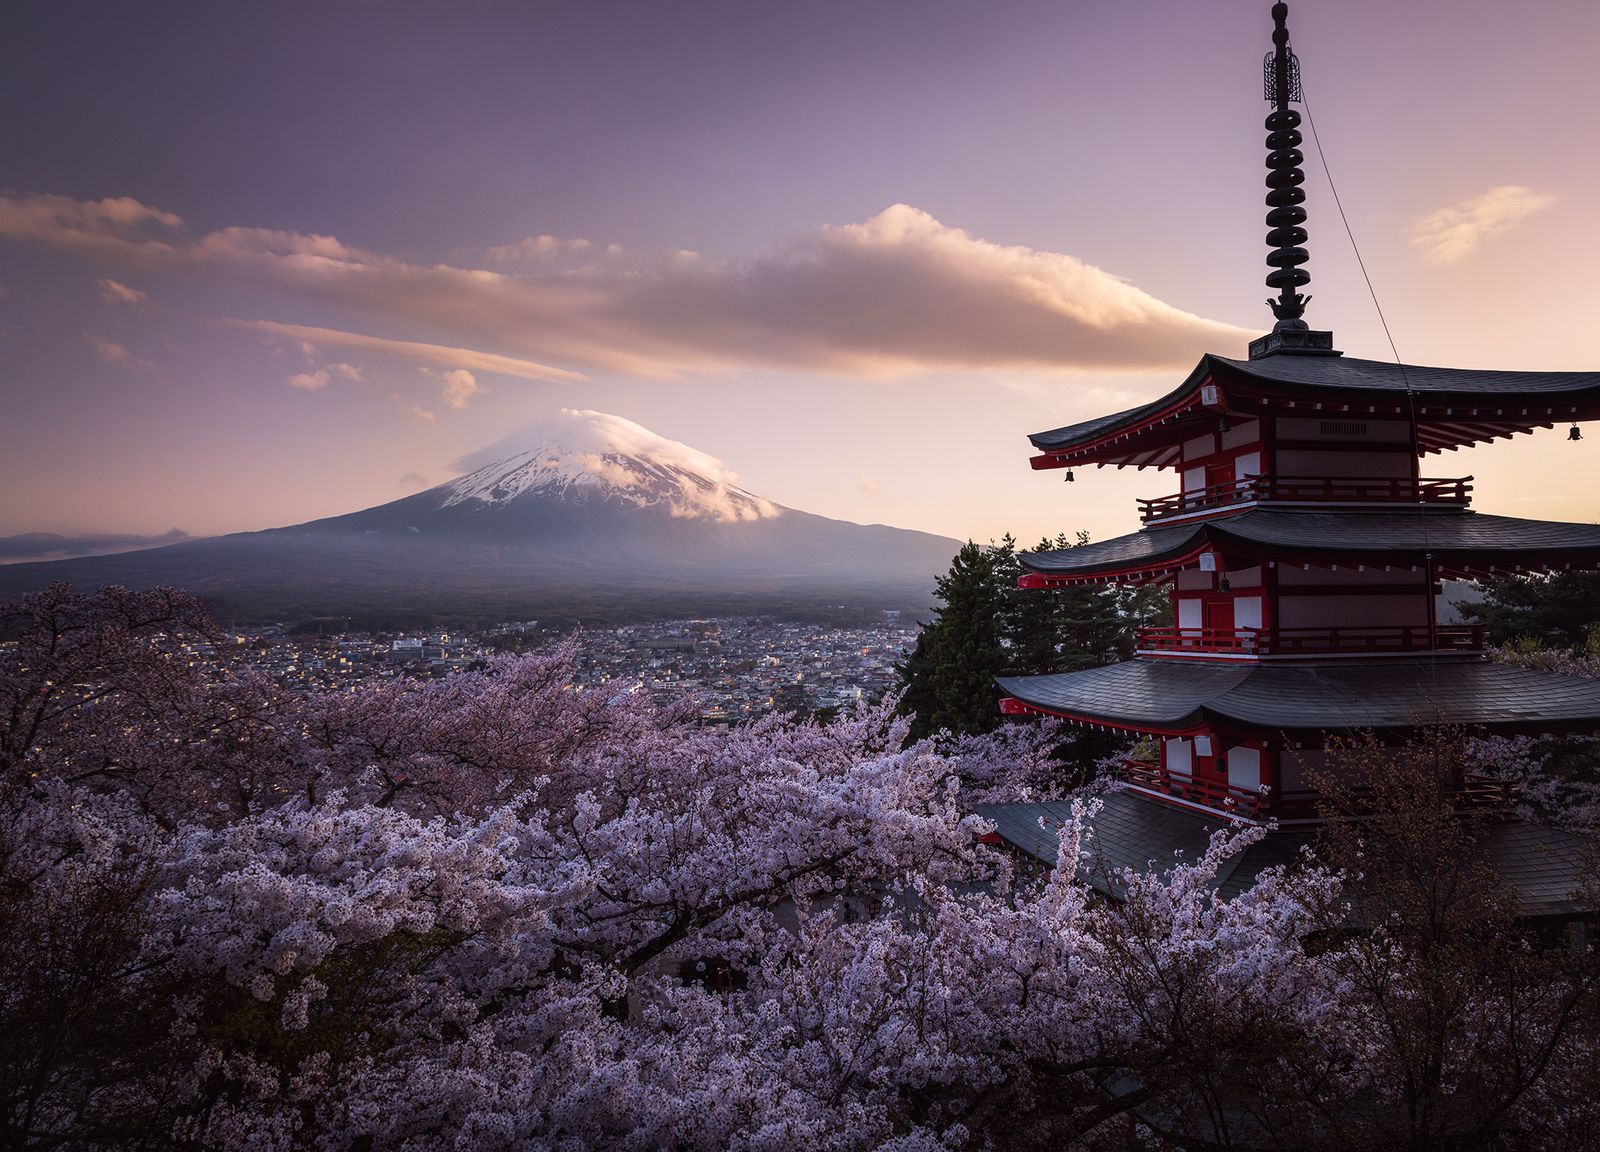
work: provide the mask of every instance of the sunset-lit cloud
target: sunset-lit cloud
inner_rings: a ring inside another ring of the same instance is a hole
[[[103,338],[93,333],[84,332],[83,339],[106,363],[131,368],[138,368],[147,366],[144,361],[123,344]]]
[[[472,399],[486,391],[469,371],[459,368],[439,373],[423,367],[422,373],[438,380],[441,386],[441,395],[448,407],[458,410],[466,408]]]
[[[547,262],[566,257],[577,257],[588,253],[592,247],[591,242],[581,237],[566,239],[547,234],[542,234],[535,236],[528,236],[512,244],[492,246],[485,254],[491,262],[500,264],[527,261]]]
[[[338,326],[313,327],[260,320],[249,325],[311,344],[387,352],[434,368],[501,373],[537,380],[580,380],[582,373],[550,363],[655,378],[762,367],[874,378],[949,368],[1051,372],[1087,370],[1138,371],[1187,366],[1204,348],[1242,344],[1249,333],[1175,308],[1102,269],[1066,254],[984,240],[901,203],[861,223],[827,226],[749,261],[721,261],[679,249],[651,264],[624,265],[608,255],[562,271],[512,273],[412,262],[346,245],[332,236],[233,226],[154,247],[123,229],[154,223],[180,230],[179,218],[129,201],[103,201],[73,213],[55,196],[4,200],[29,239],[72,247],[123,245],[123,254],[190,270],[250,277],[295,292],[341,318]],[[369,335],[366,326],[448,333],[449,345]],[[107,225],[105,203],[121,205]],[[576,243],[548,238],[555,248]],[[48,199],[49,212],[30,206]]]
[[[362,373],[356,366],[340,362],[309,372],[293,374],[288,380],[288,385],[293,388],[309,391],[317,391],[323,389],[334,379],[355,382],[362,380]]]
[[[463,365],[470,369],[536,380],[580,381],[587,378],[581,374],[515,357],[480,352],[476,350],[371,336],[359,333],[269,321],[234,321],[235,326],[248,328],[291,339],[309,356],[319,347],[333,347],[379,353],[447,369]]]
[[[434,412],[410,401],[400,393],[391,393],[390,399],[402,416],[406,418],[408,422],[416,426],[433,425],[438,418]]]
[[[1493,188],[1481,195],[1446,206],[1417,218],[1410,227],[1410,239],[1427,263],[1452,264],[1465,259],[1487,241],[1512,229],[1528,217],[1553,205],[1559,197],[1527,187],[1507,185]]]
[[[183,220],[175,214],[154,209],[130,197],[107,198],[97,201],[80,201],[61,195],[35,195],[22,197],[0,197],[0,236],[64,247],[154,254],[175,251],[182,242]]]
[[[112,279],[105,278],[95,281],[100,289],[102,298],[106,303],[136,305],[143,303],[147,298],[147,293],[130,287]]]

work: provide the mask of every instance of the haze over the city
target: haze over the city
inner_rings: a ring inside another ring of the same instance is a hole
[[[1084,474],[1073,489],[1028,470],[1025,434],[1135,404],[1173,387],[1203,350],[1237,356],[1272,320],[1263,302],[1261,3],[841,4],[23,4],[0,45],[6,169],[0,194],[0,532],[215,533],[303,521],[379,504],[447,480],[481,447],[572,408],[610,413],[713,456],[759,497],[824,515],[964,537],[1128,531],[1132,498],[1175,488],[1172,476]],[[1600,7],[1360,1],[1296,5],[1294,28],[1310,110],[1401,355],[1410,362],[1505,368],[1592,369],[1600,163],[1586,144],[1600,83],[1588,57],[1600,34]],[[1568,445],[1559,430],[1423,463],[1424,475],[1475,475],[1483,511],[1596,520],[1592,440]],[[1308,133],[1311,322],[1356,356],[1391,355]]]

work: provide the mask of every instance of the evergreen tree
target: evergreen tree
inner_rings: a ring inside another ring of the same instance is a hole
[[[1590,633],[1600,626],[1600,573],[1574,572],[1549,576],[1513,576],[1483,581],[1484,600],[1476,604],[1462,604],[1463,616],[1486,624],[1491,642],[1501,645],[1515,640],[1561,647],[1583,647]]]
[[[1002,628],[1007,644],[1007,673],[1017,675],[1043,675],[1062,670],[1063,622],[1063,593],[1021,588],[1018,583],[1025,570],[1012,551],[1002,574],[1004,615]],[[1058,543],[1045,538],[1033,550],[1040,551],[1054,549]]]
[[[1024,570],[1018,558],[1013,536],[983,547],[968,541],[936,587],[943,604],[934,621],[924,626],[912,651],[896,667],[905,688],[900,711],[915,716],[911,737],[920,738],[942,728],[969,735],[991,731],[1001,723],[995,676],[1044,675],[1113,663],[1133,655],[1135,628],[1169,620],[1170,608],[1165,588],[1127,588],[1098,584],[1046,590],[1020,588],[1017,583]],[[1041,540],[1034,551],[1062,550],[1087,544],[1089,536],[1081,532],[1074,538],[1063,534]]]
[[[896,668],[908,687],[900,710],[915,713],[911,736],[916,739],[943,728],[963,734],[992,731],[1002,720],[998,707],[1000,692],[993,679],[1006,671],[1007,659],[1002,643],[1003,572],[1008,571],[1013,551],[1008,537],[1004,544],[981,547],[970,540],[954,558],[949,572],[936,580],[936,596],[944,604],[932,622],[924,626],[912,654]]]

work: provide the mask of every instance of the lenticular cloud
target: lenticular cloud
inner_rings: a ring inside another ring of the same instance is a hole
[[[125,199],[85,202],[52,197],[0,197],[0,237],[75,251],[85,259],[143,263],[216,284],[220,292],[239,283],[285,291],[319,315],[314,326],[258,316],[234,319],[275,336],[329,348],[356,349],[448,369],[494,371],[534,379],[580,380],[587,370],[653,377],[762,368],[875,378],[938,370],[1141,371],[1188,367],[1207,348],[1243,346],[1248,332],[1172,306],[1105,270],[1066,254],[983,240],[909,205],[896,204],[860,223],[826,226],[747,260],[715,260],[680,251],[651,262],[625,261],[611,247],[562,242],[560,265],[525,260],[509,271],[502,245],[483,254],[483,267],[419,263],[345,244],[333,236],[235,226],[195,236],[178,216]]]

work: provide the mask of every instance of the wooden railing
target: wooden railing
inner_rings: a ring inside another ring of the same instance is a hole
[[[1166,772],[1156,764],[1125,757],[1117,770],[1118,776],[1128,783],[1247,819],[1260,818],[1266,793],[1233,786],[1221,781],[1197,780],[1186,774]]]
[[[1142,651],[1182,654],[1243,654],[1256,655],[1423,652],[1430,651],[1459,652],[1481,651],[1484,647],[1484,626],[1478,625],[1394,626],[1259,629],[1147,628],[1136,629],[1136,647]]]
[[[1168,496],[1139,500],[1142,521],[1240,503],[1278,501],[1368,503],[1417,503],[1435,505],[1463,505],[1468,503],[1472,477],[1440,479],[1430,478],[1377,478],[1252,476]]]
[[[1164,771],[1157,763],[1130,758],[1121,760],[1115,774],[1127,783],[1237,817],[1254,820],[1269,816],[1289,820],[1319,818],[1319,794],[1308,789],[1275,794],[1263,789],[1245,789],[1220,781],[1195,780],[1190,774]],[[1459,786],[1448,794],[1457,809],[1498,810],[1510,807],[1518,798],[1519,788],[1515,783],[1467,773]],[[1359,805],[1363,796],[1354,797]]]

